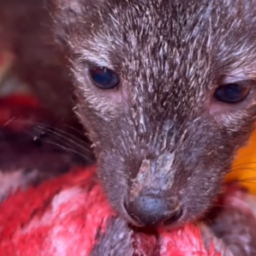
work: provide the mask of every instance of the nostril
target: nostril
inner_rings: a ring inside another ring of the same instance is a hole
[[[173,212],[173,215],[172,216],[168,216],[170,217],[162,223],[165,225],[170,225],[176,222],[181,218],[183,214],[183,210],[181,209],[177,210],[179,211]]]
[[[133,219],[140,225],[144,225],[151,226],[160,224],[172,219],[175,220],[176,213],[177,213],[175,205],[169,201],[164,198],[160,198],[152,196],[139,196],[133,200],[126,203],[125,206],[127,212],[130,216]],[[177,216],[177,221],[178,219],[178,214]]]
[[[136,212],[134,212],[131,206],[132,205],[125,202],[124,205],[124,207],[127,213],[133,221],[135,221],[135,223],[132,224],[134,224],[137,223],[136,224],[140,226],[144,224],[142,222],[136,214]]]

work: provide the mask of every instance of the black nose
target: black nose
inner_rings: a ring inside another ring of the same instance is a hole
[[[167,223],[169,225],[173,223],[179,219],[182,215],[182,211],[178,209],[176,201],[171,200],[167,200],[163,198],[159,198],[154,196],[140,196],[126,204],[126,209],[131,218],[135,220],[138,224],[142,225],[151,226]]]

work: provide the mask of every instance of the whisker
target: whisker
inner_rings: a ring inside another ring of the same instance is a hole
[[[241,166],[242,166],[250,164],[256,164],[256,161],[251,161],[253,162],[242,163],[234,165],[233,168],[236,167],[234,168]]]
[[[249,178],[245,178],[241,179],[241,178],[236,181],[241,182],[246,183],[244,182],[249,183],[255,183],[256,181],[256,177],[247,177]]]
[[[16,117],[13,117],[11,118],[3,124],[3,126],[7,126],[8,125],[12,122],[13,122]]]
[[[56,146],[61,146],[69,149],[73,151],[72,152],[76,153],[81,156],[83,156],[87,154],[92,155],[92,151],[89,149],[84,147],[82,148],[80,147],[81,151],[84,152],[85,152],[85,154],[81,153],[80,150],[76,150],[74,147],[70,147],[70,145],[76,146],[78,144],[76,144],[72,141],[66,138],[55,132],[53,132],[51,133],[55,136],[51,141],[50,139],[44,140],[46,142],[51,144],[55,143]],[[61,142],[58,140],[63,138],[66,140],[61,140]],[[52,140],[54,139],[55,137],[55,140]],[[69,141],[66,141],[67,140]]]
[[[37,122],[33,128],[35,129],[33,130],[39,131],[39,135],[35,136],[32,132],[27,130],[28,129],[23,128],[22,131],[23,132],[31,137],[35,140],[40,139],[41,133],[54,135],[55,140],[56,139],[61,140],[61,144],[59,141],[48,139],[44,141],[47,143],[53,145],[65,151],[66,152],[75,154],[88,163],[92,163],[94,162],[93,155],[92,151],[90,147],[90,143],[88,142],[83,141],[77,137],[72,134],[70,134],[55,127],[53,129],[49,128],[49,126],[39,122]],[[8,126],[12,122],[17,119],[21,119],[20,122],[25,122],[30,120],[31,119],[25,116],[13,116],[7,121],[2,125],[4,126]],[[66,145],[68,144],[72,146],[72,145],[79,149],[81,150],[78,150]],[[80,151],[85,152],[85,154],[81,153]]]
[[[64,136],[65,135],[71,138],[78,140],[78,141],[83,143],[82,145],[81,143],[81,147],[83,145],[87,147],[89,147],[87,146],[91,144],[90,143],[85,141],[80,138],[79,138],[73,134],[72,134],[60,129],[61,128],[54,127],[52,128],[42,123],[38,123],[40,122],[36,123],[36,127],[37,126],[40,128],[44,129],[48,128],[51,131],[55,130],[55,131]],[[85,139],[85,135],[81,133],[83,139],[84,137]],[[72,126],[69,127],[72,128]],[[75,131],[75,128],[74,129]]]
[[[88,161],[92,161],[91,158],[90,158],[86,155],[83,154],[78,151],[60,144],[60,143],[49,141],[47,141],[47,143],[58,147],[64,150],[69,153],[74,153],[76,155],[80,156],[83,160]]]
[[[241,167],[236,169],[232,169],[231,172],[231,173],[234,172],[249,171],[255,171],[256,173],[256,166],[255,168],[251,167],[248,167],[244,166],[246,167]]]
[[[73,131],[78,132],[76,133],[82,137],[80,139],[79,137],[74,135],[75,134],[71,134],[58,128],[55,129],[55,130],[74,138],[80,141],[81,139],[81,143],[82,141],[84,145],[88,146],[89,145],[90,147],[91,143],[89,142],[84,140],[84,138],[86,138],[85,134],[80,131],[74,127],[70,125],[64,124],[66,127],[71,128]]]
[[[66,124],[63,125],[66,126],[66,127],[71,129],[77,133],[79,135],[83,137],[86,135],[84,133],[73,126]]]
[[[81,143],[77,141],[79,139],[74,136],[75,135],[70,136],[70,134],[66,132],[61,132],[59,129],[55,131],[55,129],[52,130],[51,128],[45,127],[41,125],[37,124],[35,127],[35,128],[39,128],[44,129],[49,133],[54,135],[57,138],[62,139],[66,139],[64,140],[65,142],[67,141],[76,146],[83,151],[90,152],[92,151],[89,149],[88,149],[90,144],[88,143]],[[76,138],[76,141],[73,139],[71,138],[75,138]]]
[[[60,149],[62,149],[66,152],[68,153],[72,153],[76,155],[81,157],[81,159],[82,159],[88,163],[93,163],[94,161],[93,162],[92,158],[85,154],[83,154],[76,150],[70,147],[68,147],[60,143],[52,141],[53,140],[49,140],[45,141],[47,144],[55,146]],[[26,131],[26,135],[27,134],[32,137],[35,137],[31,135],[32,134]]]

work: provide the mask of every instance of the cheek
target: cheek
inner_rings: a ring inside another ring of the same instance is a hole
[[[214,117],[216,122],[218,123],[221,128],[221,129],[225,129],[230,135],[235,134],[239,137],[241,137],[241,138],[245,136],[245,140],[246,139],[246,135],[250,133],[254,127],[255,125],[256,110],[254,115],[249,112],[243,111],[233,111],[231,112],[223,113]]]
[[[217,197],[221,191],[222,176],[220,174],[224,170],[216,169],[212,169],[210,168],[206,170],[200,170],[200,175],[192,177],[188,183],[183,193],[182,200],[182,204],[185,210],[187,218],[192,219],[195,217],[202,216],[208,209],[212,207]],[[210,174],[208,175],[203,175],[204,171]]]
[[[128,194],[129,187],[128,182],[129,184],[129,177],[128,177],[124,166],[122,162],[122,158],[117,154],[112,155],[108,150],[108,152],[100,151],[98,157],[98,171],[97,173],[100,180],[109,200],[114,207],[120,212],[122,212],[123,203]]]
[[[186,173],[190,172],[191,174],[184,185],[184,189],[182,193],[182,202],[187,212],[195,216],[207,210],[212,204],[214,200],[220,191],[222,182],[224,181],[225,174],[229,172],[231,165],[234,153],[234,147],[232,143],[223,145],[223,137],[219,135],[215,140],[208,138],[205,144],[201,144],[201,146],[205,148],[200,153],[196,155],[191,153],[192,157],[184,161],[184,166]],[[198,146],[200,146],[200,141],[198,139],[197,142],[199,141]],[[212,143],[207,143],[208,139]]]
[[[121,107],[122,97],[117,93],[110,93],[106,92],[105,95],[101,95],[103,94],[101,93],[96,94],[90,91],[83,91],[83,99],[89,110],[91,112],[100,117],[106,121],[111,121],[111,119],[116,118],[121,114],[121,110],[122,106]]]
[[[217,124],[220,129],[224,129],[231,132],[237,132],[241,136],[242,134],[250,132],[254,124],[256,117],[256,106],[254,98],[251,97],[243,102],[236,104],[231,104],[223,103],[212,100],[206,107],[210,118]]]

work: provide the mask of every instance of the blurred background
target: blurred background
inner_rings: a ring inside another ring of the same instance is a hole
[[[18,78],[16,78],[12,72],[12,65],[15,61],[11,53],[7,52],[0,52],[0,97],[4,97],[9,95],[13,93],[24,94],[29,94],[31,93],[28,88],[26,84],[22,83]]]

